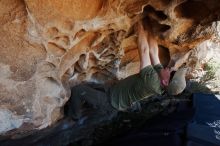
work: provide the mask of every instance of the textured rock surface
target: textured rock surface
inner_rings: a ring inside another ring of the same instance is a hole
[[[26,130],[40,129],[52,124],[61,118],[63,107],[70,95],[70,87],[83,81],[88,81],[103,82],[114,79],[115,80],[123,78],[131,74],[138,72],[139,68],[136,39],[133,29],[133,25],[142,15],[147,15],[151,18],[160,46],[160,58],[164,65],[168,64],[169,58],[175,58],[178,54],[184,56],[190,49],[194,48],[201,42],[211,38],[216,31],[217,27],[217,23],[211,23],[220,19],[220,3],[216,0],[207,1],[203,0],[180,1],[160,0],[156,1],[150,0],[63,0],[0,0],[0,37],[0,129],[0,133],[13,129]]]

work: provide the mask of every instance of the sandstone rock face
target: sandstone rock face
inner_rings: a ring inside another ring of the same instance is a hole
[[[0,129],[0,133],[4,133],[13,129],[17,129],[17,131],[39,129],[44,128],[52,124],[61,118],[63,114],[63,107],[70,95],[70,87],[84,81],[104,82],[124,78],[139,71],[139,62],[136,41],[136,37],[133,26],[137,20],[147,15],[152,22],[160,47],[160,59],[165,66],[175,54],[186,54],[189,50],[194,48],[201,42],[211,38],[216,31],[217,27],[213,22],[219,20],[220,16],[220,3],[216,0],[194,0],[190,1],[160,0],[156,1],[150,0],[61,0],[0,0],[0,37]]]

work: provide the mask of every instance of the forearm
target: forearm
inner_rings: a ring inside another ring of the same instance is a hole
[[[149,57],[146,56],[149,56],[149,50],[144,47],[138,47],[139,56],[140,60],[140,70],[144,68],[149,65],[151,65],[151,62]]]
[[[142,25],[140,24],[138,24],[138,50],[140,61],[140,69],[142,69],[149,65],[151,65],[151,63],[149,53],[149,47],[148,43],[147,38]]]
[[[150,51],[150,56],[152,65],[155,65],[160,64],[159,55],[159,51],[158,44],[153,34],[154,33],[149,33],[152,35],[149,35],[148,39]]]

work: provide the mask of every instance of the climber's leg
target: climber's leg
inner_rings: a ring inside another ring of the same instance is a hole
[[[153,66],[159,64],[161,64],[159,58],[159,53],[158,49],[159,51],[157,40],[156,40],[153,32],[152,29],[151,23],[150,22],[146,24],[146,30],[147,28],[146,33],[148,34],[148,38],[149,50],[150,54],[151,62]]]
[[[93,106],[93,108],[95,108],[99,110],[97,111],[102,111],[104,112],[108,109],[106,108],[111,108],[110,105],[110,103],[107,95],[105,92],[97,90],[85,84],[81,84],[83,85],[78,85],[72,88],[71,93],[71,97],[69,102],[70,106],[69,113],[71,113],[72,117],[76,119],[80,118],[81,114],[81,105],[83,101],[84,101]]]
[[[152,65],[156,67],[157,65],[161,66],[161,63],[159,59],[159,52],[157,40],[155,38],[152,28],[150,20],[147,21],[149,22],[145,25],[146,31],[146,32],[148,35],[148,40],[150,56]],[[170,77],[170,69],[168,68],[162,69],[164,68],[162,68],[159,73],[160,78],[162,86],[167,87],[169,83]]]
[[[141,21],[140,20],[137,24],[138,40],[138,50],[140,61],[140,70],[146,67],[147,66],[151,65],[151,62],[149,52],[149,45],[147,39],[148,36],[146,35]]]

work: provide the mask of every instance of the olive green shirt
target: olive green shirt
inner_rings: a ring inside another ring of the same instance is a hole
[[[144,68],[137,74],[135,74],[124,79],[119,81],[119,82],[112,86],[109,91],[111,103],[113,107],[119,110],[125,110],[131,106],[131,104],[135,102],[151,96],[157,94],[162,94],[163,90],[161,87],[160,80],[158,74],[163,67],[159,64],[154,66],[150,65]]]

